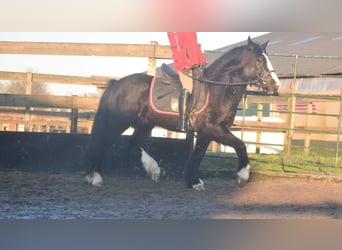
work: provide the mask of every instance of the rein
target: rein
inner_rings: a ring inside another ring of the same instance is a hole
[[[212,81],[208,80],[203,80],[194,78],[193,79],[201,81],[199,82],[204,82],[217,85],[228,87],[229,86],[240,86],[245,85],[252,84],[256,82],[256,80],[254,81],[250,81],[238,83],[228,83]],[[279,94],[271,94],[271,95],[263,93],[264,92],[249,90],[245,90],[244,94],[244,98],[247,98],[247,95],[261,95],[266,96],[264,95],[271,96],[279,96]]]
[[[208,83],[216,85],[227,86],[239,86],[251,84],[255,83],[258,80],[250,81],[243,82],[237,83],[225,82],[221,82],[215,81],[204,79],[193,78],[191,79],[197,80],[201,82]]]
[[[214,81],[206,79],[202,79],[191,77],[193,76],[189,73],[185,73],[188,77],[194,80],[196,80],[204,83],[208,83],[216,85],[226,86],[239,86],[251,84],[256,82],[258,80],[242,82],[238,83],[224,82]]]
[[[189,74],[186,75],[194,80],[197,80],[204,83],[208,83],[216,85],[225,86],[225,87],[232,86],[241,86],[245,85],[254,84],[261,78],[259,78],[253,81],[249,81],[243,82],[238,83],[224,82],[213,81],[205,79],[194,78]],[[244,94],[244,98],[247,98],[247,95],[267,95],[267,94],[257,91],[245,90]],[[272,70],[267,73],[268,75],[276,71]],[[279,94],[272,94],[268,96],[279,96]]]
[[[194,80],[197,80],[204,83],[208,83],[216,85],[225,86],[240,86],[252,84],[257,82],[260,77],[258,79],[251,81],[242,82],[238,83],[225,82],[214,81],[206,79],[193,78],[188,72],[186,75]],[[270,70],[272,71],[267,72],[267,76],[276,71],[274,70]],[[261,78],[263,78],[262,76]]]
[[[229,86],[240,86],[247,85],[255,83],[258,79],[252,81],[240,82],[239,83],[225,82],[214,81],[206,79],[202,79],[191,77],[193,76],[189,74],[191,73],[185,73],[185,75],[186,75],[194,80],[197,80],[204,83],[208,83],[216,85],[224,86],[228,87]],[[230,72],[229,74],[235,71],[241,68],[238,68]],[[268,74],[271,74],[273,72],[268,72]]]

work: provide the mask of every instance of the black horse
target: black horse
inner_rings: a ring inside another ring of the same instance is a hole
[[[234,48],[221,56],[204,70],[200,85],[195,91],[205,93],[208,97],[207,102],[200,112],[192,112],[190,116],[190,125],[197,138],[193,151],[186,163],[184,169],[186,186],[198,189],[203,189],[203,183],[199,176],[199,166],[210,142],[214,141],[234,148],[239,159],[239,164],[237,169],[236,178],[238,185],[242,186],[249,180],[251,168],[244,143],[229,130],[233,123],[238,106],[249,84],[255,82],[265,92],[269,94],[277,94],[280,82],[272,66],[265,49],[268,42],[261,45],[254,42],[248,37],[247,44]],[[118,81],[113,80],[109,81],[108,85],[101,98],[98,110],[93,125],[91,138],[86,157],[86,161],[90,166],[90,171],[86,178],[88,182],[94,185],[99,185],[103,182],[99,172],[104,152],[107,147],[113,144],[120,135],[131,125],[134,129],[132,144],[139,146],[150,133],[154,126],[160,126],[175,131],[178,119],[177,115],[167,115],[156,112],[151,106],[149,100],[151,93],[150,87],[153,76],[141,73],[126,76]]]

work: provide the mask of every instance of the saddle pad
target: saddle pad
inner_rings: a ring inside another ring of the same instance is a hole
[[[151,81],[149,93],[149,104],[152,110],[157,113],[167,115],[172,115],[177,116],[179,115],[178,108],[178,99],[180,94],[181,88],[180,83],[176,84],[177,83],[164,83],[163,78],[158,76],[154,76]],[[205,110],[209,102],[209,90],[208,94],[202,93],[199,96],[197,104],[194,109],[194,113],[198,114]]]

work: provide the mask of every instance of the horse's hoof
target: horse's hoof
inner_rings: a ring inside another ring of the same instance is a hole
[[[198,191],[202,191],[205,190],[204,183],[201,179],[198,179],[199,183],[192,185],[192,188]]]
[[[239,187],[243,187],[249,180],[250,176],[250,171],[251,167],[248,163],[247,166],[242,168],[241,170],[236,173],[236,177],[235,178],[236,182]]]
[[[237,176],[235,180],[236,180],[237,185],[241,188],[245,186],[245,185],[248,181],[249,180],[245,180]]]
[[[103,183],[103,180],[100,174],[96,172],[92,172],[94,173],[90,173],[87,175],[85,177],[87,183],[97,187],[101,187]]]

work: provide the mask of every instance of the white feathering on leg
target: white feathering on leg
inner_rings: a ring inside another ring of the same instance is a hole
[[[245,184],[249,179],[250,175],[250,171],[251,167],[250,164],[247,164],[247,166],[242,168],[237,174],[237,182],[239,186],[241,186]]]
[[[91,174],[89,174],[85,177],[87,182],[88,183],[94,186],[100,187],[101,185],[102,187],[103,180],[100,174],[96,172],[95,172]]]
[[[204,183],[201,179],[199,179],[199,183],[197,184],[192,185],[192,188],[198,191],[202,191],[205,190]]]
[[[146,171],[148,175],[150,175],[153,181],[157,182],[159,179],[161,172],[157,162],[147,153],[141,148],[142,153],[141,157],[141,161],[145,170]]]

